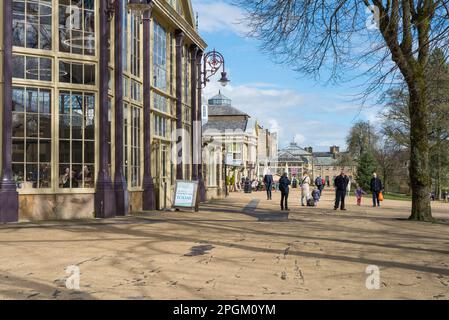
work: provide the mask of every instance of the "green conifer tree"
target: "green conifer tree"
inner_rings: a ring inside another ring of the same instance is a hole
[[[372,153],[369,151],[361,154],[358,160],[357,167],[356,181],[365,191],[369,191],[370,187],[370,181],[372,177],[372,173],[377,170],[377,163]]]

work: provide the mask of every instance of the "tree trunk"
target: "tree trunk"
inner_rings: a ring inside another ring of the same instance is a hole
[[[429,169],[429,153],[428,132],[427,121],[428,117],[426,100],[425,95],[425,86],[424,77],[419,76],[414,86],[409,86],[409,95],[410,101],[409,106],[411,126],[410,131],[410,163],[409,170],[412,193],[412,211],[409,219],[421,221],[433,221],[430,204],[430,195],[431,183]]]

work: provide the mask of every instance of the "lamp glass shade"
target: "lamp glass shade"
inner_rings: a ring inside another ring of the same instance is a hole
[[[221,77],[218,81],[222,86],[226,86],[230,81],[227,77],[227,76],[226,72],[222,72],[221,75]]]

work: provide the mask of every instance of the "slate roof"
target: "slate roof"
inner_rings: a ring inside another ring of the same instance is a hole
[[[337,159],[335,159],[331,156],[327,156],[325,157],[314,157],[314,165],[329,166],[336,165],[337,163]]]
[[[209,117],[212,116],[245,116],[249,117],[249,115],[241,111],[236,108],[229,105],[209,105],[208,108],[208,113]]]

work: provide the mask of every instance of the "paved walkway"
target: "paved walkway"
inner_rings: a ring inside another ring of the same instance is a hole
[[[378,210],[370,207],[368,198],[361,208],[353,205],[354,197],[349,198],[348,211],[332,211],[332,193],[326,192],[318,208],[299,207],[298,190],[293,190],[290,196],[291,212],[278,211],[279,193],[274,193],[273,201],[266,201],[262,191],[250,194],[234,193],[225,200],[205,204],[198,213],[184,212],[159,212],[106,220],[47,222],[0,226],[0,299],[274,299],[387,299],[449,299],[449,204],[436,204],[433,214],[446,222],[434,224],[407,221],[410,202],[386,200]],[[66,289],[66,268],[72,264],[80,268],[80,290]],[[380,289],[368,290],[366,286],[366,267],[376,265],[380,271]]]

